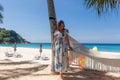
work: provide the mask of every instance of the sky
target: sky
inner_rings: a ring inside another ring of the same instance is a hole
[[[85,43],[120,43],[120,10],[119,8],[117,12],[113,12],[105,14],[100,17],[99,17],[94,9],[86,9],[86,7],[84,4],[84,0],[54,0],[55,7],[57,19],[57,21],[62,20],[65,22],[65,25],[68,30],[69,30],[69,34],[74,37],[74,38],[80,42]],[[51,42],[50,28],[48,16],[47,0],[0,0],[0,4],[4,7],[3,15],[4,17],[3,22],[5,23],[1,24],[0,23],[0,27],[12,30],[14,30],[22,36],[22,37],[31,42]]]

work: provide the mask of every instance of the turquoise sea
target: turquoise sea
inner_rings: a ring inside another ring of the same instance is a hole
[[[111,44],[105,43],[107,44],[103,43],[105,44],[101,43],[84,43],[82,44],[91,49],[95,46],[98,47],[99,51],[103,51],[116,52],[120,52],[120,44]],[[40,44],[41,43],[32,43],[28,44],[17,44],[17,47],[21,47],[34,48],[39,48]],[[51,49],[52,45],[51,43],[42,43],[43,45],[43,49]],[[9,47],[13,47],[13,44],[0,44],[0,46]]]

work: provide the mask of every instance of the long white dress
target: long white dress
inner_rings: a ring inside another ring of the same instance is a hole
[[[69,65],[68,58],[68,49],[67,51],[68,47],[67,48],[68,44],[67,46],[66,36],[67,32],[65,31],[62,32],[62,33],[58,31],[55,31],[54,35],[56,38],[55,45],[55,49],[54,54],[55,52],[55,59],[54,57],[55,61],[55,71],[58,72],[62,72],[62,73],[66,71],[67,71],[68,65]]]

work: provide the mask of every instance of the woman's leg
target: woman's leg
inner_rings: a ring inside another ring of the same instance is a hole
[[[63,80],[63,75],[60,71],[60,80]]]

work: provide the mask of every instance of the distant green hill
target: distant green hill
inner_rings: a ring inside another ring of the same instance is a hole
[[[16,43],[14,42],[19,43],[30,43],[27,41],[23,38],[17,33],[13,30],[7,30],[4,28],[0,28],[0,43]]]

